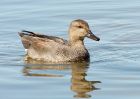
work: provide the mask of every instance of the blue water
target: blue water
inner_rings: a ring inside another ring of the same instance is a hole
[[[0,98],[3,99],[75,99],[79,98],[102,99],[139,99],[140,97],[140,39],[140,1],[138,0],[79,0],[75,1],[67,0],[44,0],[40,1],[34,0],[1,0],[0,3]],[[82,63],[72,64],[43,64],[26,64],[23,59],[25,54],[24,49],[22,45],[19,37],[17,33],[23,29],[37,32],[61,37],[67,39],[67,35],[68,27],[71,21],[78,18],[86,20],[89,24],[92,31],[101,38],[101,42],[95,42],[86,38],[85,43],[86,47],[89,51],[91,60],[89,64]]]

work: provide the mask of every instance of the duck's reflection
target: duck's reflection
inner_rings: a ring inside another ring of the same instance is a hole
[[[63,77],[63,75],[58,74],[54,74],[53,69],[54,70],[59,70],[59,71],[68,69],[70,67],[68,65],[64,66],[60,65],[50,65],[52,64],[46,65],[30,65],[32,64],[24,66],[23,73],[25,76],[39,76],[39,77],[43,76],[46,77],[44,76],[49,77]],[[46,71],[47,70],[51,70],[53,73],[45,73],[47,72],[44,73],[38,71]]]
[[[75,92],[77,94],[73,96],[76,97],[83,98],[87,98],[91,97],[91,95],[87,93],[93,91],[93,90],[97,90],[97,88],[95,86],[96,83],[100,83],[100,81],[89,81],[84,78],[87,76],[86,72],[89,67],[89,64],[86,62],[82,62],[84,63],[72,63],[60,65],[61,64],[57,65],[55,64],[43,65],[39,64],[41,65],[26,65],[23,70],[24,75],[29,76],[39,76],[54,77],[63,77],[63,75],[57,74],[53,74],[56,72],[53,72],[53,71],[57,70],[58,71],[69,70],[71,69],[72,71],[71,76],[72,74],[71,81],[71,90]],[[34,72],[32,71],[37,71],[35,70],[41,71],[48,70],[52,71],[51,73],[45,73],[47,72],[43,73]]]
[[[95,87],[95,83],[100,83],[100,81],[89,81],[84,78],[87,76],[86,72],[88,68],[89,64],[88,66],[88,63],[74,63],[76,64],[72,64],[72,77],[71,81],[72,81],[71,89],[75,92],[76,92],[76,95],[73,97],[88,98],[92,96],[88,94],[87,93],[94,90],[95,90],[99,89]]]

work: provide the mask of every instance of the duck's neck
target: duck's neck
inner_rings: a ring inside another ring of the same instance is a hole
[[[78,46],[81,47],[79,46],[84,47],[84,42],[80,40],[76,41],[69,40],[69,44],[72,46]]]
[[[78,35],[76,34],[79,34],[74,31],[70,28],[69,31],[69,44],[72,46],[81,46],[82,47],[83,46],[84,48],[84,41],[83,43],[84,38],[78,37]]]
[[[71,46],[84,47],[85,47],[84,44],[83,39],[81,39],[69,38],[69,43]]]

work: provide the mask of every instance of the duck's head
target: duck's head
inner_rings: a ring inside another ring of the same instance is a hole
[[[100,40],[100,38],[94,35],[91,31],[87,22],[83,20],[79,19],[72,21],[70,25],[69,31],[70,41],[74,41],[74,42],[78,40],[84,40],[85,37],[87,37],[93,40],[98,41]]]

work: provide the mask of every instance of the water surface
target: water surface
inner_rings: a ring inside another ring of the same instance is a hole
[[[139,13],[140,5],[140,0],[80,0],[76,1],[66,0],[49,0],[45,1],[27,0],[1,0],[0,3],[0,93],[0,97],[3,99],[61,99],[89,98],[92,99],[125,99],[123,98],[131,99],[139,99],[140,97],[140,39],[140,19],[140,11]],[[17,32],[23,29],[39,32],[44,34],[57,36],[62,37],[67,39],[67,33],[69,24],[72,20],[81,18],[88,22],[93,32],[101,38],[101,42],[95,42],[86,38],[85,44],[91,56],[91,62],[89,63],[56,64],[26,64],[23,59],[25,53],[23,47],[17,34]]]

